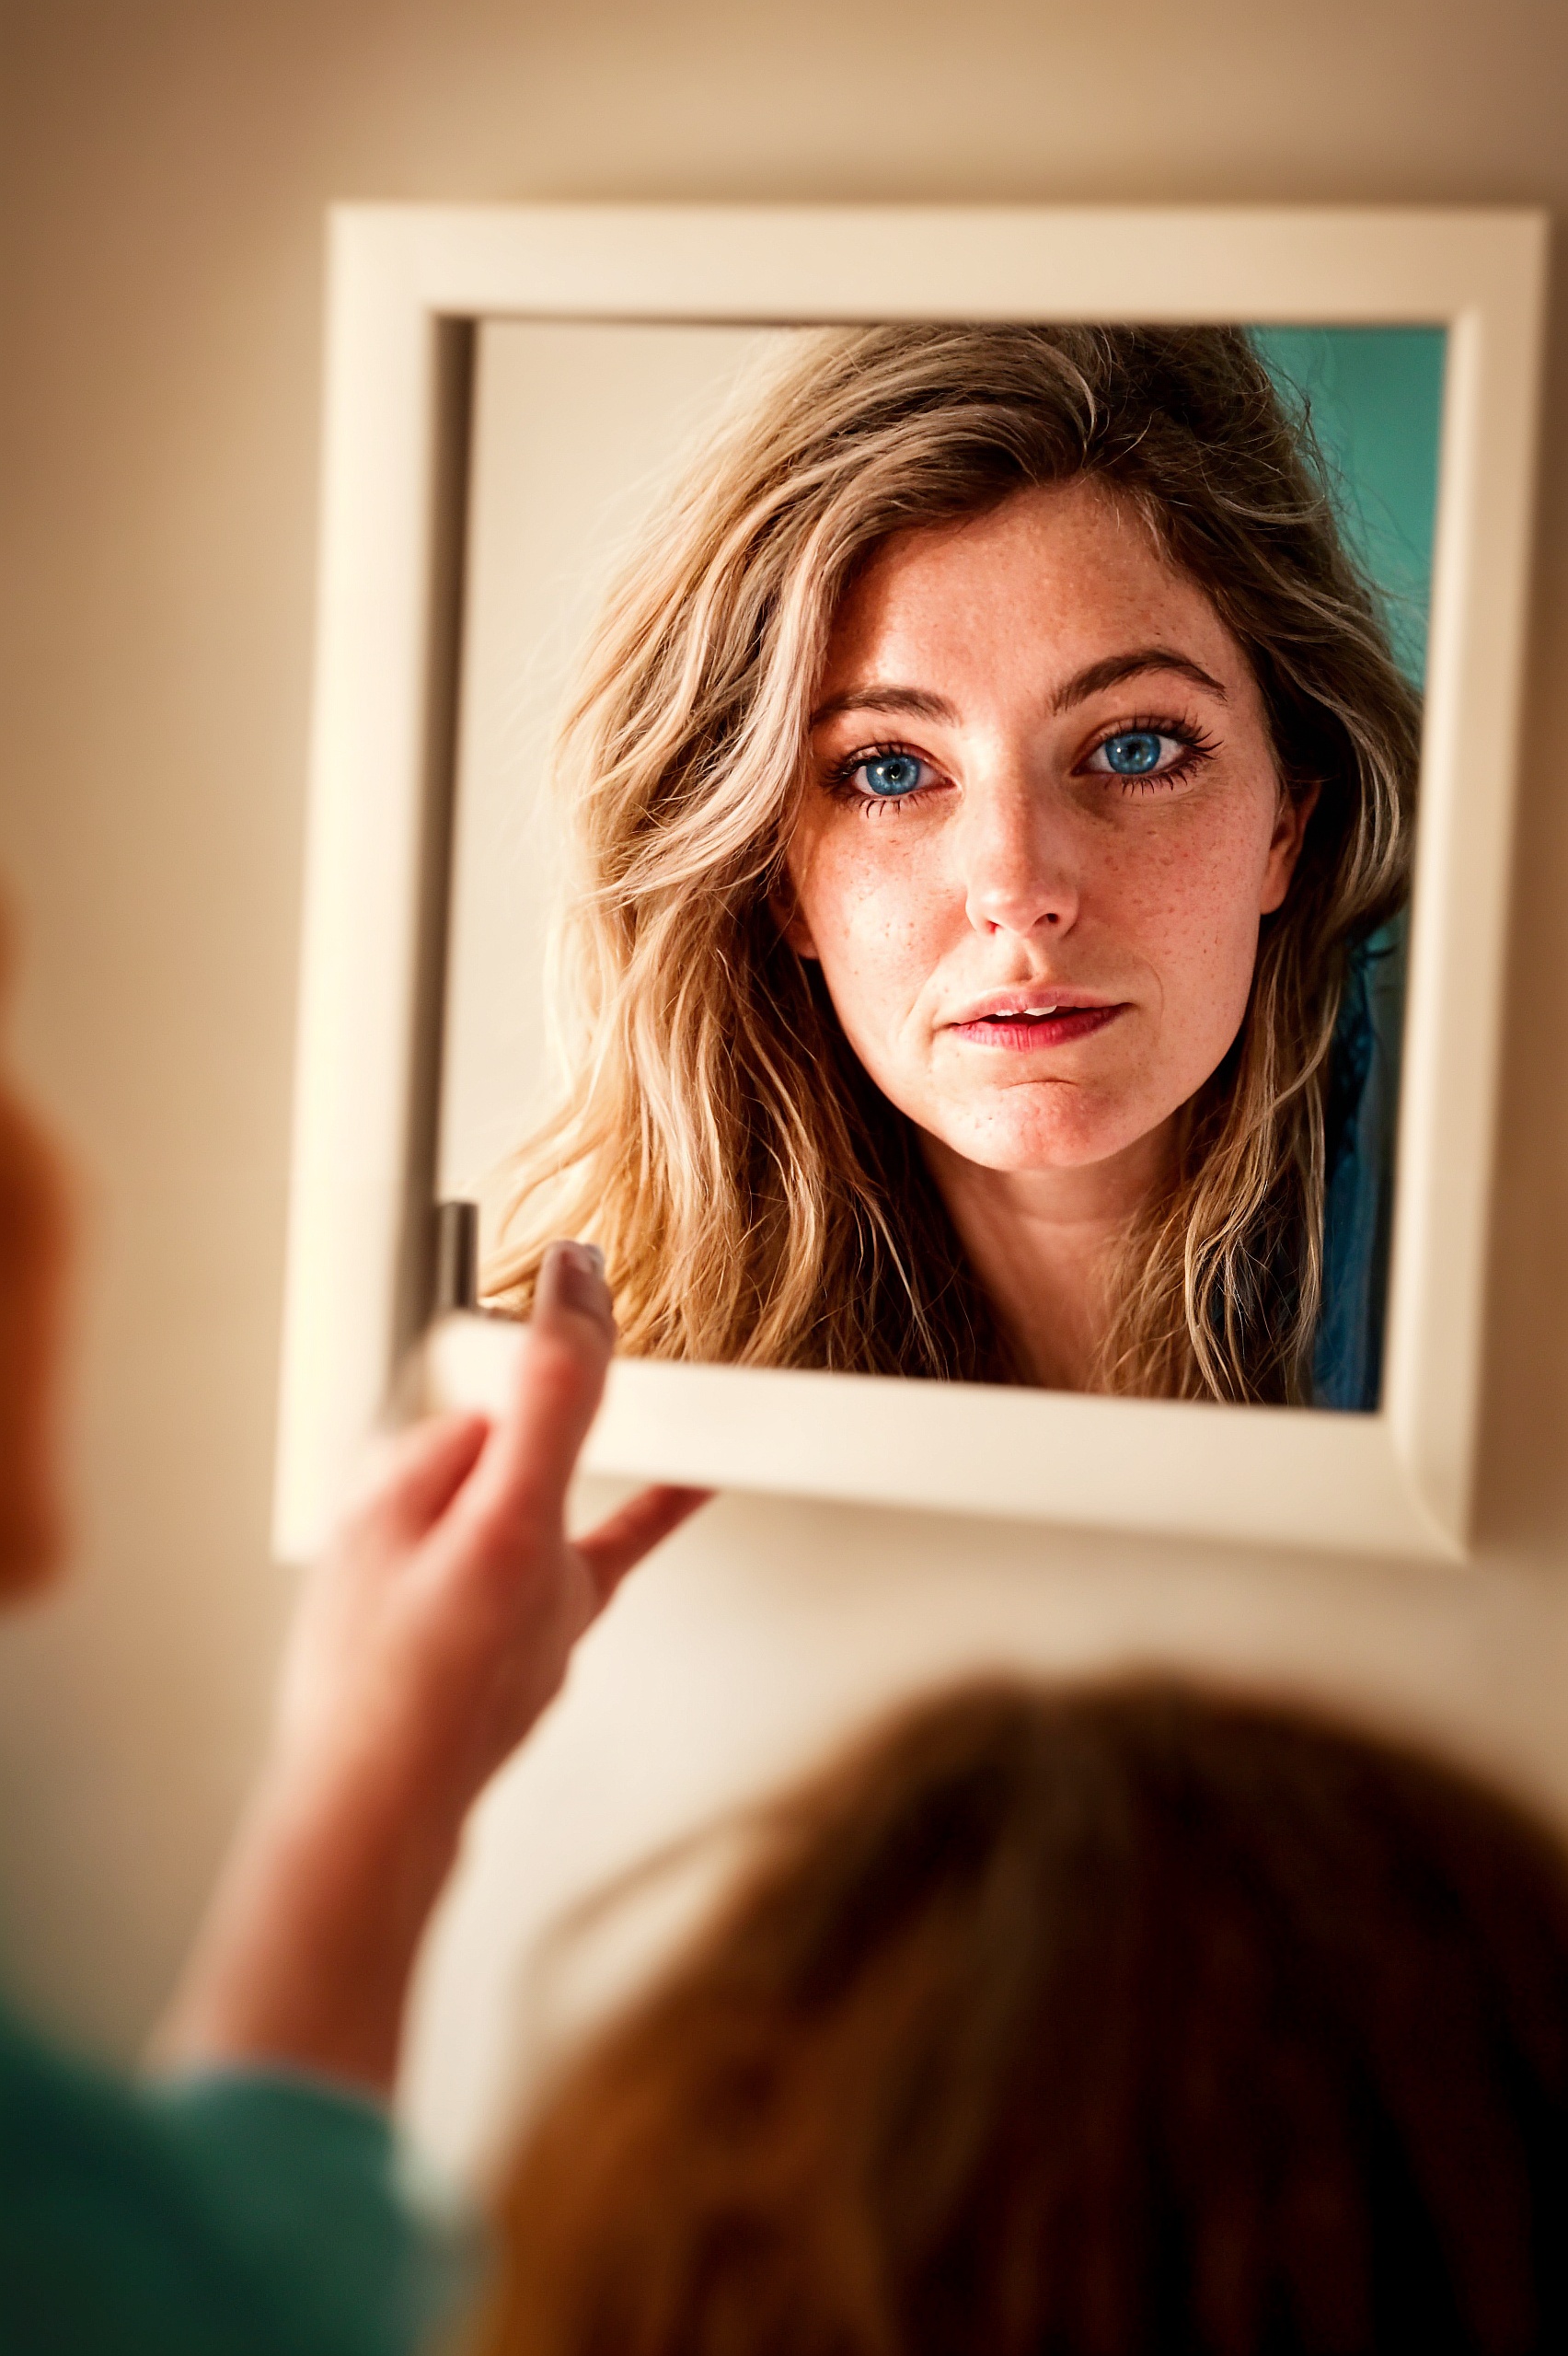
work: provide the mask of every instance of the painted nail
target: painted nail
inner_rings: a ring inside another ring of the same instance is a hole
[[[613,1322],[612,1303],[605,1277],[605,1258],[598,1246],[565,1239],[549,1245],[540,1269],[536,1298],[542,1305],[562,1307],[605,1322]]]

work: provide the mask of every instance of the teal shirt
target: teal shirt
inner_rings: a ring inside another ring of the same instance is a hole
[[[1313,1404],[1341,1411],[1373,1412],[1379,1406],[1389,1263],[1405,989],[1407,920],[1402,913],[1358,946],[1352,956],[1329,1068],[1321,1312],[1314,1345]]]
[[[0,2350],[6,2356],[406,2356],[441,2345],[473,2281],[476,2244],[471,2223],[412,2183],[386,2116],[375,2102],[302,2073],[236,2070],[134,2086],[55,2053],[0,2014]]]

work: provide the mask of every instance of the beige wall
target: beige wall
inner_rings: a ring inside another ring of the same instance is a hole
[[[1568,15],[1554,0],[976,0],[516,7],[492,0],[12,0],[4,6],[0,420],[6,547],[0,857],[21,912],[20,1054],[85,1168],[89,1294],[81,1321],[78,1585],[0,1646],[0,1918],[18,1979],[59,2017],[110,2046],[133,2041],[164,1988],[256,1750],[285,1593],[266,1555],[311,614],[321,206],[332,197],[1232,197],[1563,201]],[[1559,434],[1568,350],[1559,317],[1552,349],[1477,1572],[1467,1576],[1241,1557],[822,1508],[727,1502],[586,1662],[582,1722],[620,1726],[622,1750],[589,1757],[566,1719],[502,1828],[511,1843],[580,1809],[577,1870],[615,1861],[649,1754],[663,1758],[664,1821],[698,1809],[715,1756],[776,1764],[861,1704],[870,1657],[889,1688],[963,1653],[1055,1660],[1170,1654],[1330,1690],[1445,1733],[1568,1807],[1568,737],[1555,713],[1568,659],[1568,461]],[[484,1952],[486,1905],[469,1885],[467,1934],[447,1955]],[[661,1625],[657,1679],[638,1633]]]

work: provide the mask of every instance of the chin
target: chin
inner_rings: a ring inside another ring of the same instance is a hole
[[[971,1132],[953,1129],[937,1133],[949,1150],[973,1164],[1004,1173],[1031,1174],[1088,1167],[1112,1158],[1132,1140],[1118,1134],[1107,1138],[1075,1128],[1043,1130],[1036,1124],[1011,1131],[994,1126]]]
[[[927,1125],[949,1150],[979,1166],[1005,1172],[1041,1172],[1086,1167],[1111,1158],[1136,1143],[1151,1124],[1129,1106],[1085,1101],[1080,1091],[1052,1088],[1048,1091],[1005,1090],[997,1101],[948,1109],[951,1117]]]

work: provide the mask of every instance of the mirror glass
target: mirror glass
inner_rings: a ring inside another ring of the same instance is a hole
[[[1378,1404],[1390,1226],[1408,892],[1439,453],[1445,339],[1439,328],[840,329],[492,321],[478,330],[441,1109],[439,1193],[479,1203],[481,1283],[497,1306],[522,1307],[538,1240],[577,1230],[605,1245],[628,1346],[641,1353],[1367,1412]]]

